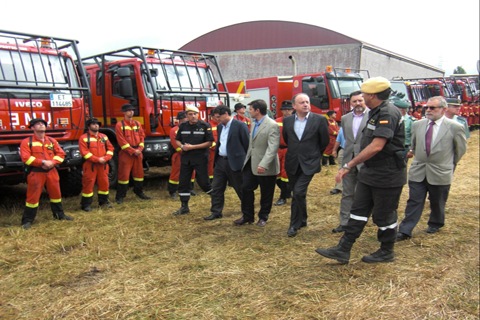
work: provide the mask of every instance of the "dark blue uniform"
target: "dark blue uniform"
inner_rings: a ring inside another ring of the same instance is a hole
[[[178,190],[181,202],[189,201],[190,195],[190,183],[193,171],[195,170],[197,182],[204,192],[211,193],[211,186],[208,174],[208,165],[209,149],[208,147],[204,149],[196,149],[188,151],[183,151],[181,155],[181,166],[180,171],[179,186]],[[180,124],[175,138],[183,144],[197,145],[206,142],[214,140],[210,124],[200,120],[192,126],[188,121]]]

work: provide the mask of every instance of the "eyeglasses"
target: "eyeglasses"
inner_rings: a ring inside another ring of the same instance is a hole
[[[425,110],[429,110],[427,109],[433,110],[441,108],[442,107],[434,107],[430,106],[426,106],[422,108]]]

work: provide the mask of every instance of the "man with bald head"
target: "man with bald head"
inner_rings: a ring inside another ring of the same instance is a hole
[[[287,235],[292,238],[297,235],[297,231],[303,227],[307,226],[307,214],[306,195],[309,184],[315,173],[321,172],[321,157],[329,142],[328,120],[323,116],[311,112],[310,100],[308,95],[303,93],[295,95],[292,99],[292,103],[295,110],[295,115],[284,118],[283,125],[283,135],[284,141],[287,146],[287,152],[285,158],[285,170],[287,174],[291,189],[293,193],[291,207],[291,220]]]

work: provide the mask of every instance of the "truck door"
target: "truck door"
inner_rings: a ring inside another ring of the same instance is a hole
[[[138,116],[140,115],[138,87],[135,75],[135,70],[133,65],[129,64],[130,65],[114,65],[110,66],[108,71],[111,75],[110,80],[110,94],[107,94],[107,108],[111,109],[107,112],[118,117],[124,117],[120,110],[123,104],[128,103],[132,104],[135,108],[134,116]]]

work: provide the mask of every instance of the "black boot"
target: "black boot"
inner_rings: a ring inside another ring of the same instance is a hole
[[[82,196],[81,203],[81,209],[84,211],[88,212],[92,211],[91,205],[92,205],[93,196],[89,197]]]
[[[351,249],[353,245],[353,242],[351,242],[342,237],[340,240],[339,244],[337,246],[326,249],[325,249],[320,248],[316,249],[316,252],[325,257],[330,259],[334,259],[338,261],[343,264],[347,264],[349,262],[350,254]]]
[[[150,200],[151,198],[144,194],[143,189],[143,181],[134,181],[134,192],[136,195],[138,197],[143,200]]]
[[[180,209],[173,213],[173,215],[182,215],[190,213],[190,211],[188,205],[188,201],[182,201],[182,204]]]
[[[327,166],[328,164],[328,156],[324,155],[322,157],[322,166]]]
[[[391,262],[395,260],[394,257],[394,242],[389,243],[385,242],[382,242],[381,245],[380,249],[376,251],[376,252],[369,255],[364,256],[362,259],[363,262],[372,263],[387,262]]]
[[[66,215],[64,213],[62,202],[56,202],[58,203],[51,202],[51,209],[53,213],[54,218],[58,219],[59,220],[66,220],[71,221],[75,220],[73,218]]]
[[[117,204],[121,204],[123,203],[123,199],[127,196],[126,195],[128,188],[128,184],[122,184],[118,183],[117,186],[116,200]]]
[[[333,156],[329,156],[329,165],[336,165],[335,158]]]
[[[98,195],[99,207],[109,208],[113,208],[112,204],[109,201],[109,195],[107,194],[101,194],[99,193]]]

